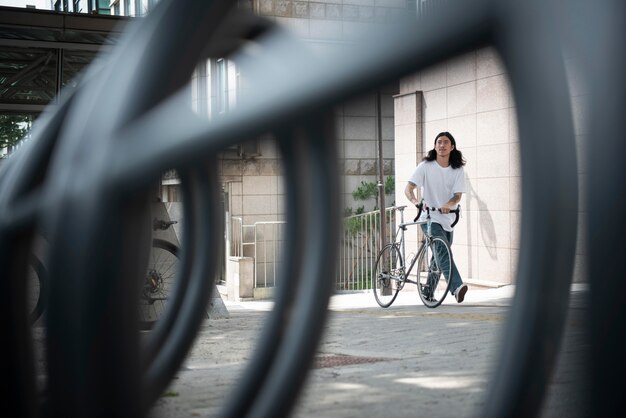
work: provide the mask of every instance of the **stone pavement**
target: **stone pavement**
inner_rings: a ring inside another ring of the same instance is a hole
[[[462,417],[479,416],[492,370],[496,367],[497,350],[514,289],[510,286],[497,289],[470,288],[464,303],[458,304],[450,296],[440,308],[430,309],[423,306],[416,292],[404,289],[390,309],[378,308],[371,293],[340,294],[331,297],[330,316],[316,361],[292,415],[299,418],[342,417]],[[271,302],[251,302],[226,302],[229,312],[229,318],[209,320],[205,323],[185,364],[170,386],[151,411],[150,417],[219,417],[224,400],[236,386],[239,377],[253,349],[264,319],[272,306]],[[581,355],[584,351],[581,317],[585,311],[574,296],[557,370],[543,409],[542,417],[585,417],[584,398],[580,383],[583,378]]]

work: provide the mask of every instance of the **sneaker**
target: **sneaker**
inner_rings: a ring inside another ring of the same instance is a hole
[[[459,303],[463,302],[465,295],[468,289],[468,286],[464,284],[457,288],[457,289],[454,294],[457,301]]]

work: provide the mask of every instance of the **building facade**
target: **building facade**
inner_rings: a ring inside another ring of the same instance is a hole
[[[455,261],[464,280],[472,284],[495,286],[514,283],[520,247],[521,203],[520,140],[518,132],[514,97],[505,68],[496,51],[490,47],[469,53],[407,77],[400,81],[400,94],[395,97],[395,146],[396,202],[405,201],[403,190],[411,173],[427,151],[433,148],[435,136],[441,131],[448,131],[455,137],[458,147],[466,159],[466,193],[461,201],[462,217],[455,229],[453,247]],[[586,133],[584,116],[585,93],[576,76],[572,60],[566,60],[579,156],[583,153]],[[582,281],[584,249],[579,235],[574,282]],[[584,183],[584,166],[579,165],[579,185]],[[581,232],[585,208],[580,207],[579,228]],[[416,248],[417,235],[413,235],[411,247]]]
[[[396,192],[386,197],[386,206],[407,204],[403,191],[409,175],[432,145],[437,132],[451,131],[467,161],[465,170],[467,191],[462,202],[463,216],[455,231],[454,244],[455,259],[464,278],[469,282],[488,286],[514,283],[519,252],[521,181],[519,143],[514,99],[504,66],[493,49],[487,48],[468,53],[385,86],[373,86],[371,91],[333,108],[342,176],[343,206],[348,212],[369,211],[377,206],[376,199],[358,200],[352,194],[364,183],[376,183],[381,175],[378,171],[378,149],[381,142],[383,151],[383,177],[393,176]],[[224,150],[219,159],[229,240],[228,251],[234,255],[258,258],[260,244],[253,244],[259,235],[279,241],[280,232],[277,226],[259,232],[255,225],[275,225],[285,221],[284,192],[280,154],[270,134]],[[328,59],[329,53],[352,42],[363,33],[415,12],[417,2],[404,0],[238,0],[238,6],[273,22],[298,39],[322,60]],[[217,57],[198,64],[189,85],[190,100],[196,112],[210,120],[235,107],[246,77],[235,61],[226,57]],[[91,10],[121,16],[142,16],[156,6],[157,0],[108,0],[108,10],[102,1],[49,2],[53,6],[71,12]],[[577,141],[582,154],[586,131],[584,116],[585,91],[576,81],[575,65],[568,65]],[[175,172],[167,172],[163,178],[161,196],[175,219],[180,216],[178,178]],[[263,248],[264,257],[275,258],[277,249]],[[575,280],[579,281],[583,266],[577,261]],[[584,166],[579,166],[579,183],[584,184]],[[577,260],[582,260],[584,250],[580,244],[577,249]],[[408,239],[415,250],[418,238],[416,234]]]
[[[269,228],[266,224],[285,220],[284,192],[279,151],[272,137],[268,135],[225,151],[220,157],[220,171],[223,179],[224,201],[232,239],[230,246],[231,254],[258,258],[259,251],[271,259],[275,250],[252,244],[261,227]],[[379,139],[383,150],[383,178],[394,177],[394,135],[393,98],[399,91],[397,82],[386,86],[373,87],[372,91],[333,108],[342,177],[338,180],[343,191],[342,205],[348,213],[368,212],[379,206],[376,197],[362,200],[352,195],[364,183],[377,183],[379,178],[378,167]],[[256,14],[275,23],[299,40],[321,59],[326,59],[335,49],[344,47],[365,31],[372,30],[378,24],[385,24],[406,14],[411,2],[401,1],[293,1],[262,0],[239,2],[240,7],[251,10]],[[247,75],[241,73],[236,63],[223,57],[199,64],[192,81],[192,101],[197,112],[211,118],[236,106],[238,92]],[[386,205],[394,205],[394,194],[386,195]],[[278,233],[275,226],[270,230],[264,229],[263,236]],[[164,187],[171,189],[176,180],[172,179]],[[164,191],[165,200],[170,192]]]

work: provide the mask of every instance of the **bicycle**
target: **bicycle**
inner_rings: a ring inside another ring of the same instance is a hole
[[[165,310],[167,305],[167,301],[173,288],[178,271],[179,253],[179,247],[168,241],[154,237],[152,244],[147,270],[143,280],[140,295],[139,311],[140,317],[140,325],[142,329],[151,328]],[[153,231],[164,230],[177,223],[177,221],[166,221],[158,219],[154,219],[153,224]]]
[[[399,207],[401,222],[398,226],[393,242],[385,245],[378,255],[374,270],[375,272],[373,288],[376,301],[381,307],[386,308],[392,304],[407,282],[417,286],[420,298],[425,306],[432,308],[439,306],[444,300],[449,290],[452,267],[452,255],[448,241],[440,237],[432,236],[430,211],[440,211],[440,208],[432,208],[421,203],[417,205],[419,212],[413,222],[404,223],[403,212],[406,206]],[[426,230],[416,256],[410,261],[410,265],[406,268],[405,245],[405,232],[409,226],[426,224]],[[449,213],[457,216],[452,224],[453,228],[459,220],[460,206]],[[418,266],[415,281],[409,277],[416,263]],[[418,221],[423,210],[427,213],[426,221]],[[439,280],[443,273],[444,280]]]
[[[179,247],[168,241],[154,237],[152,244],[147,270],[141,286],[139,306],[140,324],[143,328],[149,328],[161,315],[164,311],[171,291],[173,287],[178,269],[179,255]],[[29,259],[29,265],[27,275],[28,297],[28,306],[31,324],[35,324],[44,313],[46,305],[46,293],[47,287],[46,270],[43,263],[33,252]],[[165,230],[178,221],[153,220],[153,230]]]

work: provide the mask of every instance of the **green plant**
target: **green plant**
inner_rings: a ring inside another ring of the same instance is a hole
[[[385,193],[386,195],[390,195],[394,193],[395,191],[395,180],[393,176],[388,176],[385,181]]]
[[[351,290],[349,291],[358,290],[366,290],[372,288],[372,271],[368,270],[357,275],[351,274],[346,282],[340,283],[338,285],[338,290]]]
[[[377,183],[373,182],[367,182],[361,181],[361,185],[356,188],[352,193],[353,198],[356,200],[368,200],[377,197],[378,193],[378,188]]]
[[[361,184],[352,193],[352,195],[355,200],[366,201],[374,198],[374,209],[378,210],[378,183],[361,181]],[[347,218],[344,223],[344,226],[347,233],[354,235],[360,231],[362,226],[362,218],[351,218],[351,216],[361,214],[365,212],[364,206],[360,206],[355,211],[350,207],[344,209],[344,217]],[[393,176],[386,176],[384,187],[386,196],[394,193],[395,189],[395,180]],[[379,222],[380,215],[374,215],[377,217],[374,222]]]
[[[0,149],[14,146],[21,141],[28,132],[32,123],[32,119],[30,115],[15,115],[10,114],[6,115],[0,115]]]
[[[355,273],[357,262],[356,260],[365,257],[371,257],[376,250],[376,244],[380,231],[372,226],[376,225],[380,225],[380,213],[374,213],[367,217],[353,216],[365,213],[365,206],[361,206],[354,210],[350,207],[344,209],[344,245],[356,252],[357,255],[347,278],[347,282],[344,286],[353,290],[371,288],[371,272],[363,273]],[[374,208],[378,210],[378,196],[379,188],[377,182],[367,182],[363,181],[352,193],[353,198],[358,201],[367,201],[374,198]],[[385,180],[384,188],[386,196],[394,193],[395,189],[395,180],[393,176],[388,176]],[[391,226],[391,219],[386,218],[386,224]],[[355,277],[355,274],[361,276],[363,277]]]
[[[378,200],[378,182],[367,182],[361,181],[361,183],[352,193],[353,198],[356,200],[360,200],[365,201],[374,198],[377,204]],[[395,189],[395,180],[393,176],[387,176],[384,185],[385,195],[390,195],[394,193]]]
[[[352,216],[357,215],[364,213],[364,206],[360,206],[355,211],[350,207],[344,209],[344,228],[349,234],[354,235],[358,232],[361,227],[361,222],[362,222],[361,218]]]

